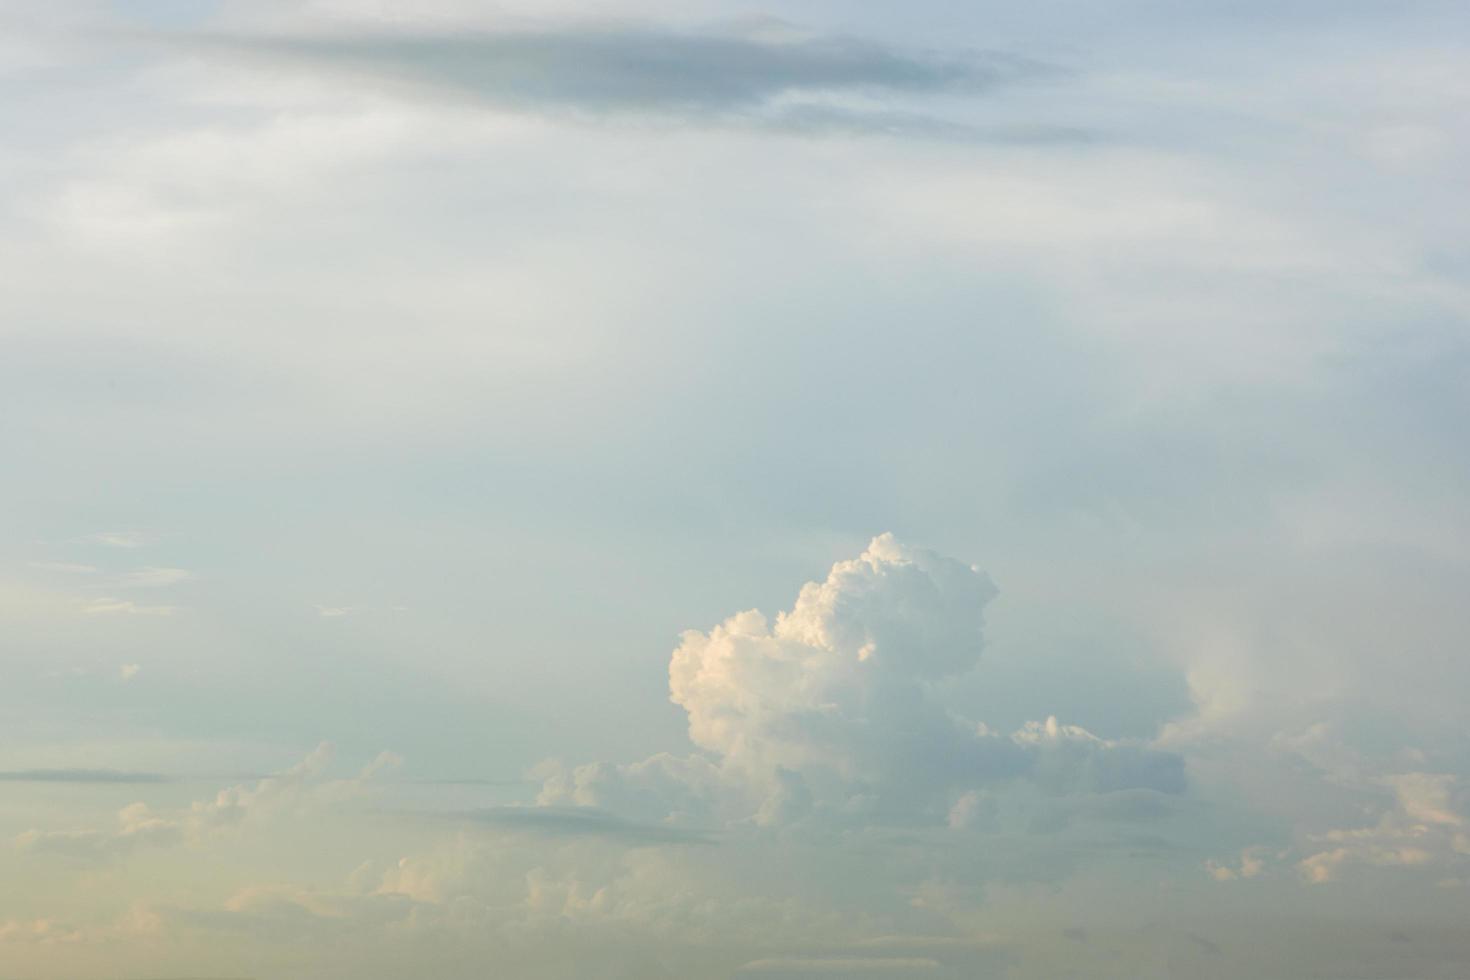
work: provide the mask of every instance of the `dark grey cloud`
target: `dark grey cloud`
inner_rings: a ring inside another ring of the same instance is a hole
[[[595,113],[640,113],[732,121],[763,121],[793,129],[871,129],[951,136],[970,132],[965,126],[919,115],[839,110],[811,102],[823,95],[891,96],[986,92],[1002,85],[1060,74],[1057,68],[1032,59],[997,51],[940,52],[902,49],[855,37],[825,37],[779,40],[728,34],[675,32],[648,27],[580,28],[535,32],[408,35],[199,37],[194,40],[210,49],[418,85],[479,100],[535,110],[558,109]],[[1078,131],[1063,127],[1017,128],[973,132],[977,136],[1005,141],[1075,139]]]
[[[102,784],[136,784],[173,782],[173,777],[159,773],[126,771],[109,769],[32,769],[13,771],[0,771],[0,782]]]
[[[632,845],[685,844],[711,844],[715,841],[707,834],[696,831],[630,820],[597,808],[565,806],[503,806],[454,813],[452,817],[480,824],[556,837],[579,837],[590,836],[610,838]]]

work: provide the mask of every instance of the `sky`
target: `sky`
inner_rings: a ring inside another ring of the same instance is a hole
[[[1183,979],[1450,980],[1470,968],[1470,449],[1470,8],[1456,2],[1057,0],[1041,3],[664,0],[0,0],[0,882],[0,980],[458,980]]]

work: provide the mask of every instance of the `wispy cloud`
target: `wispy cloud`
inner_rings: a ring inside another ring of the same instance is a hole
[[[90,543],[103,545],[109,547],[128,549],[134,549],[146,546],[152,539],[148,533],[140,531],[132,530],[128,531],[109,531],[99,532],[82,539]]]
[[[25,783],[125,784],[149,784],[172,782],[173,777],[158,773],[108,769],[36,769],[0,771],[0,782]]]
[[[187,580],[193,577],[193,573],[186,569],[166,567],[146,566],[121,574],[117,581],[120,586],[128,588],[155,588],[171,586]]]
[[[92,574],[98,571],[97,567],[89,564],[55,561],[36,561],[28,563],[30,567],[38,570],[66,574]]]
[[[841,976],[881,974],[890,976],[897,972],[907,975],[917,972],[927,973],[939,970],[942,964],[932,958],[847,957],[791,957],[762,959],[748,962],[737,970],[738,976],[778,976],[783,978],[798,976]]]
[[[669,115],[712,121],[764,121],[787,127],[940,130],[958,128],[924,117],[813,106],[810,101],[842,97],[863,100],[942,93],[979,94],[1007,85],[1061,74],[1055,66],[1007,52],[910,50],[855,37],[683,32],[646,27],[571,26],[556,30],[402,35],[366,34],[331,36],[205,36],[193,42],[210,50],[283,60],[318,69],[349,72],[519,109]]]
[[[279,774],[222,789],[211,798],[198,800],[187,808],[158,811],[139,801],[117,812],[117,824],[113,829],[30,830],[14,838],[20,850],[52,853],[94,861],[107,860],[125,855],[143,847],[166,847],[188,840],[198,840],[258,818],[284,813],[298,813],[315,806],[330,806],[350,799],[365,786],[398,766],[400,758],[384,751],[352,778],[329,780],[324,777],[335,751],[329,743],[323,743],[296,765]],[[123,782],[128,780],[109,778],[108,771],[41,770],[18,774],[16,781],[62,782]]]
[[[505,778],[501,779],[469,777],[460,777],[456,778],[428,778],[407,780],[407,782],[419,785],[446,786],[479,786],[492,787],[515,786],[534,786],[539,785],[539,781],[522,778]]]
[[[117,829],[109,830],[26,831],[15,839],[16,846],[23,851],[55,854],[92,861],[100,861],[120,857],[146,846],[170,846],[184,840],[183,828],[178,822],[159,816],[144,803],[133,803],[117,813]]]
[[[579,837],[588,836],[612,838],[631,845],[680,844],[713,844],[713,837],[698,831],[630,820],[597,808],[565,806],[505,806],[453,813],[452,817],[476,823],[558,837]]]
[[[84,604],[83,611],[86,615],[126,615],[171,616],[176,612],[178,607],[169,605],[141,605],[130,600],[111,597],[99,597]]]
[[[1104,141],[1105,133],[1080,126],[1041,123],[994,125],[977,125],[959,122],[923,113],[876,109],[859,109],[830,104],[807,102],[784,106],[768,120],[768,125],[775,130],[808,135],[878,133],[892,136],[995,145],[999,146],[1088,144]]]

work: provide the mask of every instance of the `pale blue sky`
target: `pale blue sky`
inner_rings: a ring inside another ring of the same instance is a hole
[[[0,726],[0,916],[0,978],[781,977],[1460,977],[1470,953],[1458,930],[1470,908],[1469,458],[1461,430],[1470,407],[1467,9],[1456,3],[697,3],[324,0],[0,3]]]

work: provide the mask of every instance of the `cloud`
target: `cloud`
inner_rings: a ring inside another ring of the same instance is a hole
[[[118,585],[128,588],[155,588],[171,586],[187,580],[193,577],[193,573],[186,569],[148,566],[140,568],[124,573],[118,577]]]
[[[322,743],[300,762],[280,774],[222,789],[213,798],[196,801],[186,808],[157,812],[141,801],[119,810],[117,828],[49,831],[31,830],[16,837],[15,845],[23,851],[55,853],[93,861],[116,859],[143,847],[167,847],[190,841],[196,842],[246,822],[339,802],[357,795],[364,785],[400,764],[398,756],[384,751],[354,777],[332,781],[323,778],[335,752],[330,743]],[[151,782],[160,780],[111,778],[109,771],[84,772],[83,782]],[[56,778],[41,781],[65,781],[66,770],[56,770]]]
[[[271,809],[283,809],[302,798],[313,784],[319,781],[335,754],[334,748],[328,743],[322,743],[301,761],[281,774],[267,777],[253,784],[239,784],[219,791],[212,800],[197,801],[190,807],[189,816],[197,825],[208,828],[237,824],[249,814]]]
[[[1306,881],[1322,884],[1336,880],[1352,866],[1388,868],[1426,868],[1437,876],[1470,867],[1470,793],[1453,774],[1412,772],[1386,776],[1380,781],[1394,792],[1393,803],[1373,826],[1331,830],[1311,836],[1311,841],[1318,849],[1298,862],[1298,871]]]
[[[609,838],[628,845],[653,844],[710,844],[714,840],[708,835],[680,828],[635,822],[605,811],[587,807],[533,806],[504,806],[460,813],[451,816],[476,823],[513,830],[521,830],[553,837],[576,837],[589,836]]]
[[[737,976],[767,977],[880,975],[887,976],[917,974],[929,974],[941,968],[942,964],[929,958],[855,957],[794,957],[761,959],[744,964],[737,972]]]
[[[874,539],[858,558],[836,563],[824,581],[804,585],[791,609],[772,620],[753,610],[734,615],[708,632],[687,631],[670,659],[670,698],[687,712],[690,739],[709,756],[658,755],[633,765],[589,764],[569,771],[550,765],[540,800],[543,805],[582,805],[636,814],[640,819],[675,825],[783,824],[815,817],[851,822],[913,822],[964,828],[979,825],[985,805],[976,788],[1001,784],[1024,784],[1030,797],[1115,793],[1134,789],[1179,794],[1184,788],[1183,760],[1140,744],[1110,741],[1050,717],[1005,737],[961,716],[940,696],[943,682],[974,670],[982,654],[984,608],[998,593],[988,577],[974,566],[902,543],[887,533]]]
[[[1107,138],[1103,132],[1082,127],[1041,123],[979,126],[914,112],[851,108],[821,103],[798,103],[783,106],[767,120],[771,128],[796,134],[814,135],[833,134],[881,134],[890,136],[1002,146],[1056,146],[1099,143]]]
[[[1265,870],[1266,864],[1267,849],[1259,846],[1244,848],[1240,853],[1238,864],[1232,867],[1228,862],[1220,862],[1212,859],[1205,862],[1205,869],[1214,880],[1221,881],[1256,878]]]
[[[846,782],[904,783],[916,762],[976,772],[1010,765],[1015,754],[999,740],[974,738],[969,726],[950,716],[934,699],[927,684],[971,670],[978,661],[983,644],[983,609],[997,592],[987,577],[972,566],[901,544],[889,534],[876,538],[858,559],[836,563],[824,582],[804,585],[793,608],[772,622],[756,610],[737,614],[707,633],[687,631],[669,666],[671,699],[687,711],[691,739],[700,747],[720,755],[730,767],[757,773],[792,772],[830,773]]]
[[[146,546],[153,539],[150,534],[140,531],[104,531],[91,535],[84,539],[91,543],[122,549],[134,549]]]
[[[1033,748],[1037,754],[1033,777],[1038,783],[1057,791],[1083,790],[1087,792],[1106,793],[1142,788],[1168,793],[1179,793],[1185,789],[1184,759],[1179,756],[1128,743],[1102,739],[1078,726],[1060,724],[1055,717],[1049,717],[1043,722],[1030,722],[1011,737],[1019,743]]]
[[[681,756],[664,753],[625,766],[604,762],[590,763],[568,770],[555,761],[546,763],[531,772],[543,780],[537,802],[543,806],[569,805],[614,811],[645,822],[684,826],[705,826],[718,821],[719,815],[748,806],[747,797],[721,766],[700,755]]]
[[[50,918],[37,918],[26,920],[13,919],[0,921],[0,945],[15,944],[33,944],[45,946],[66,945],[76,944],[85,940],[85,934],[77,928]]]
[[[30,567],[40,570],[68,574],[92,574],[98,571],[96,566],[87,564],[55,561],[35,561],[29,563]]]
[[[119,678],[124,682],[133,681],[141,671],[141,665],[134,663],[120,665],[119,670]]]
[[[61,854],[70,857],[96,861],[120,857],[140,848],[150,846],[169,846],[184,841],[184,828],[181,823],[155,813],[142,802],[123,807],[117,814],[118,827],[114,830],[43,831],[32,830],[19,835],[16,840],[17,847],[25,851]]]
[[[100,597],[87,602],[82,611],[87,615],[124,615],[171,616],[176,612],[178,607],[169,605],[142,605],[130,600],[111,597]]]
[[[32,769],[28,770],[0,771],[0,782],[74,783],[85,784],[127,784],[172,782],[173,777],[158,773],[105,769]]]
[[[827,949],[796,955],[790,954],[762,957],[743,964],[733,973],[736,978],[759,977],[777,980],[812,977],[871,977],[875,980],[897,980],[920,977],[941,980],[952,978],[1000,975],[1010,957],[1007,948],[992,937],[957,936],[887,935]]]
[[[910,51],[862,38],[752,32],[696,33],[635,26],[568,26],[550,30],[436,34],[366,34],[326,36],[205,36],[192,39],[201,48],[286,60],[313,67],[411,83],[512,108],[537,110],[560,109],[592,113],[638,113],[696,117],[704,120],[768,118],[785,126],[884,129],[943,130],[947,124],[924,117],[877,113],[869,118],[862,109],[822,102],[838,96],[851,100],[945,93],[985,93],[997,87],[1058,74],[1057,68],[1016,55],[992,51]]]

